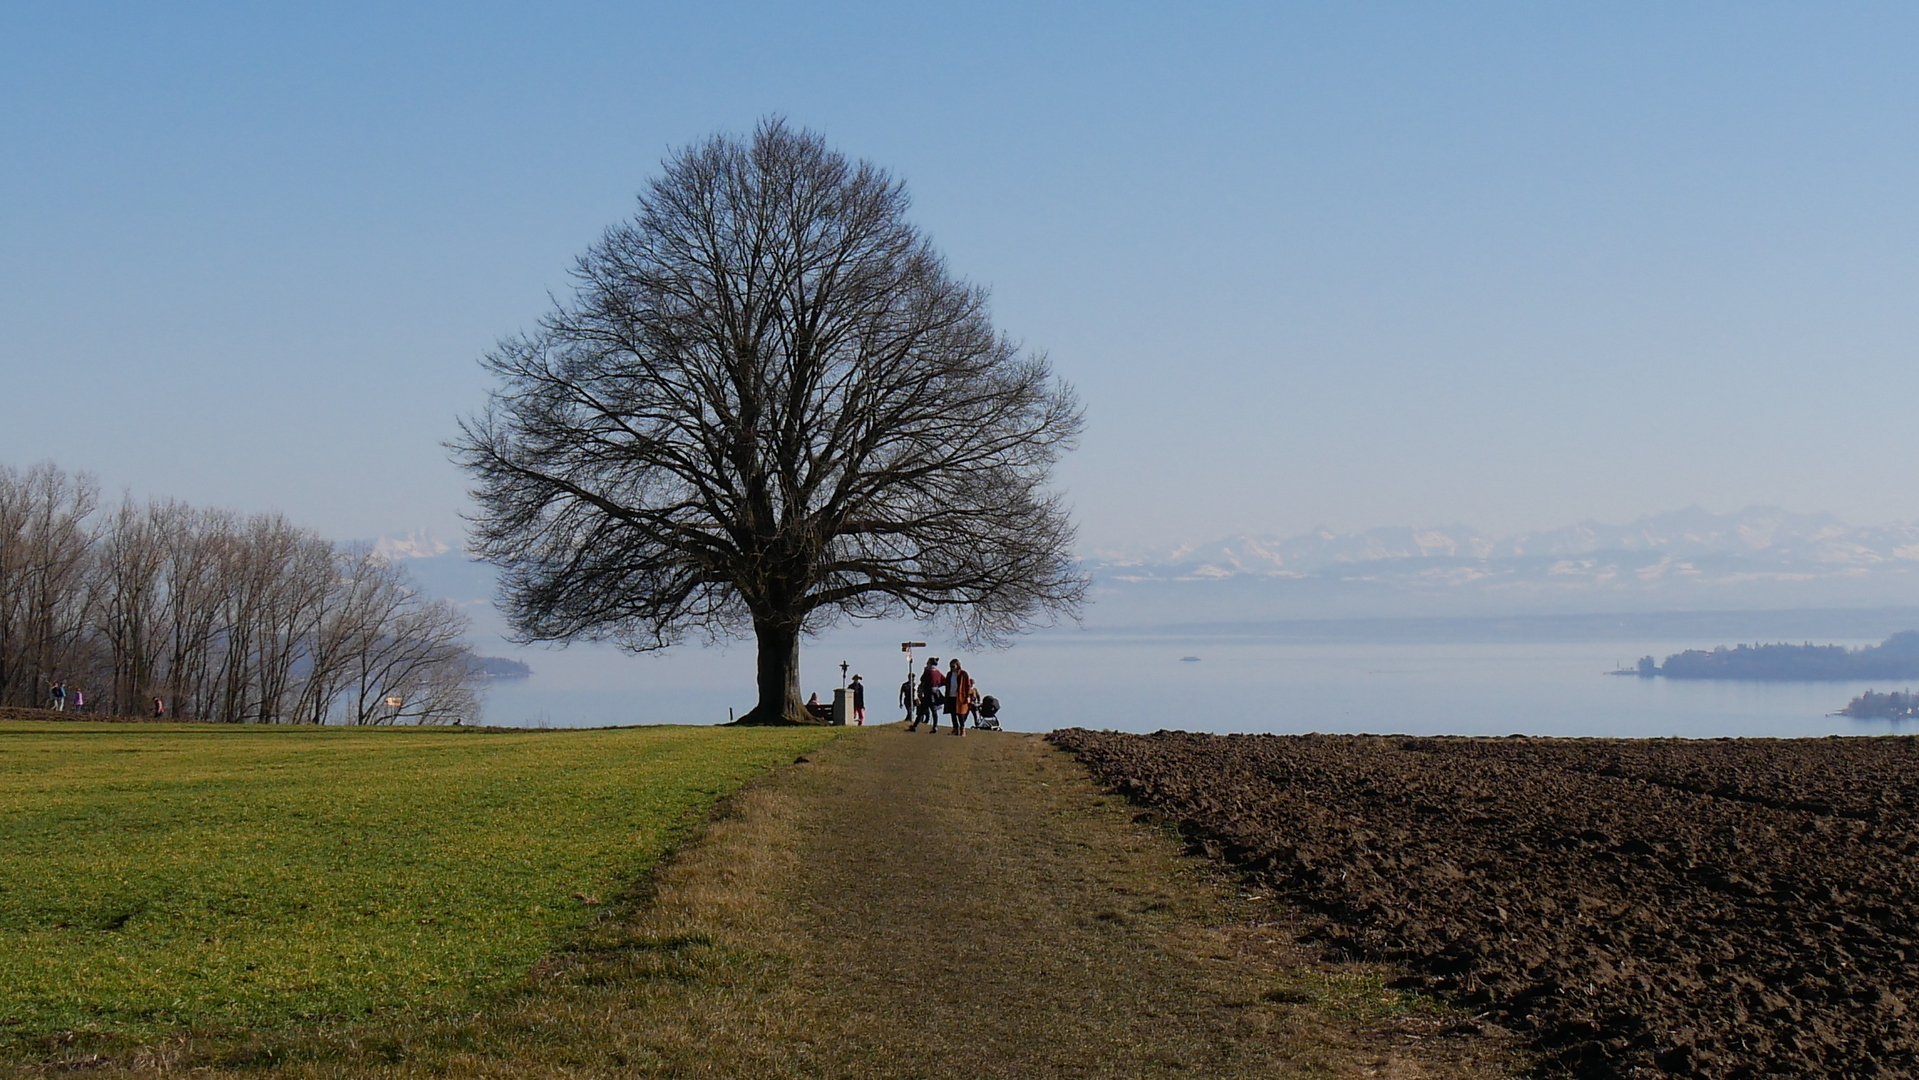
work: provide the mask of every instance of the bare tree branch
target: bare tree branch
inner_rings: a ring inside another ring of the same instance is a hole
[[[1026,353],[991,325],[984,291],[953,276],[926,238],[908,222],[905,187],[877,167],[832,152],[817,135],[768,120],[747,141],[719,135],[674,155],[640,198],[636,216],[610,228],[575,264],[576,291],[528,335],[504,340],[484,361],[499,383],[485,411],[464,421],[453,453],[475,480],[474,553],[503,568],[503,606],[524,641],[612,640],[635,652],[667,648],[696,633],[710,639],[755,634],[760,648],[758,722],[799,718],[798,639],[842,617],[946,618],[966,640],[1000,640],[1036,620],[1076,615],[1087,585],[1071,555],[1075,534],[1062,500],[1048,490],[1052,467],[1081,431],[1081,408],[1041,355]]]

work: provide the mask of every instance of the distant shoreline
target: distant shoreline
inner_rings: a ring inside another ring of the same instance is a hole
[[[1730,648],[1722,645],[1710,650],[1691,649],[1667,656],[1662,664],[1649,655],[1639,659],[1633,668],[1612,671],[1607,674],[1652,678],[1778,682],[1841,682],[1884,679],[1919,679],[1919,630],[1894,632],[1878,645],[1854,649],[1839,645],[1742,643]]]
[[[1458,616],[1404,616],[1218,621],[1086,627],[1071,633],[1123,637],[1239,637],[1281,641],[1339,643],[1368,642],[1447,642],[1470,643],[1543,642],[1641,642],[1649,640],[1710,639],[1744,641],[1822,638],[1873,642],[1919,625],[1919,606],[1867,608],[1812,608]]]

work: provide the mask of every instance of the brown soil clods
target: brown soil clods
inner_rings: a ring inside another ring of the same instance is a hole
[[[1177,822],[1193,841],[1325,918],[1319,938],[1360,956],[1397,962],[1416,973],[1406,983],[1442,991],[1492,1024],[1524,1033],[1542,1051],[1542,1071],[1587,1076],[1911,1076],[1919,1063],[1919,773],[1919,742],[1912,739],[1650,741],[1301,736],[1120,735],[1074,729],[1052,735],[1109,785]]]

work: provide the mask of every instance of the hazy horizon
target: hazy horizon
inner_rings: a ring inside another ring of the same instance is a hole
[[[540,316],[585,245],[623,216],[669,149],[780,114],[906,180],[921,224],[958,273],[992,287],[998,325],[1051,359],[1087,402],[1087,435],[1058,473],[1088,551],[1461,520],[1500,536],[1700,505],[1722,513],[1767,504],[1859,522],[1919,521],[1918,430],[1875,414],[1919,390],[1919,314],[1906,299],[1919,272],[1919,211],[1907,196],[1919,80],[1903,52],[1919,13],[1893,4],[1834,9],[1383,5],[1362,9],[1225,5],[1194,11],[1008,5],[941,14],[850,3],[806,11],[751,4],[693,10],[573,5],[527,12],[340,4],[322,12],[14,6],[0,20],[0,368],[11,409],[0,460],[97,471],[107,487],[288,516],[336,537],[459,533],[465,483],[440,446],[489,389],[475,358]]]

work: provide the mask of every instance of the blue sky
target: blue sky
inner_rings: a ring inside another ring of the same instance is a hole
[[[475,359],[498,337],[529,325],[567,284],[568,261],[616,218],[671,147],[778,112],[906,178],[921,222],[962,274],[992,286],[1000,324],[1051,357],[1088,403],[1089,433],[1062,473],[1090,547],[1457,520],[1504,532],[1702,504],[1718,510],[1765,502],[1868,522],[1919,518],[1919,427],[1907,417],[1919,392],[1918,7],[1868,4],[768,5],[10,5],[0,15],[0,463],[51,459],[138,492],[289,514],[340,538],[459,528],[463,482],[439,446],[486,389]]]

